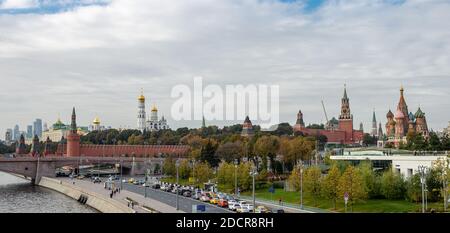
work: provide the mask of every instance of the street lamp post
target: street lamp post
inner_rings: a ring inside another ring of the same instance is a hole
[[[123,182],[122,178],[123,180],[122,176],[123,172],[122,173],[123,168],[122,170],[123,165],[123,161],[121,157],[120,164],[120,189],[124,188],[123,187]]]
[[[238,159],[236,159],[234,160],[235,168],[235,196],[237,197],[238,192],[237,181],[237,173],[238,163]]]
[[[144,191],[144,197],[147,198],[147,185],[148,173],[148,169],[145,175],[145,180],[144,189],[145,193]]]
[[[299,163],[300,167],[300,208],[303,209],[303,164],[301,160],[300,161]]]
[[[176,183],[176,209],[178,212],[179,208],[179,184],[178,186],[179,180],[179,167],[180,163],[178,158],[175,165],[176,165],[176,176],[177,174]]]
[[[193,172],[192,177],[193,175],[192,179],[193,177],[194,187],[196,185],[195,174],[195,163],[196,163],[195,159],[193,159],[191,160],[192,164]]]
[[[418,166],[418,171],[420,175],[421,186],[422,192],[422,213],[425,213],[425,183],[425,179],[426,167],[422,165]]]

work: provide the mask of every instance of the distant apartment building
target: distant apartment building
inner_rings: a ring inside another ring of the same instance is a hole
[[[5,141],[6,143],[10,143],[12,141],[13,137],[13,130],[11,129],[7,129],[5,135]]]

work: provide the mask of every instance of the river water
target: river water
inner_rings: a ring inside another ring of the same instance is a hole
[[[32,185],[29,181],[10,175],[6,173],[0,172],[0,213],[97,213],[96,209],[83,205],[82,205],[75,200],[57,192],[41,187]]]

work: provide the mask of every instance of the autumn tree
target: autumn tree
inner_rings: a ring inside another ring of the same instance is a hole
[[[227,162],[228,163],[232,162],[236,159],[241,159],[243,150],[242,143],[238,141],[234,142],[227,142],[219,146],[217,150],[216,149],[216,154],[218,158]]]
[[[344,198],[345,193],[347,193],[349,198],[348,201],[350,205],[352,212],[353,210],[353,204],[359,200],[363,200],[367,198],[367,193],[364,186],[364,182],[362,177],[359,171],[354,167],[350,165],[345,170],[341,177],[340,177],[338,189],[340,198]]]
[[[321,171],[319,167],[317,166],[313,166],[306,169],[305,172],[303,181],[304,185],[304,190],[308,193],[310,194],[313,199],[314,206],[318,205],[317,204],[317,198],[319,198],[321,193],[321,180],[322,182],[321,175]]]
[[[213,176],[213,171],[209,164],[204,162],[197,162],[195,165],[194,176],[197,182],[200,183],[204,183],[209,181]]]
[[[338,191],[339,182],[341,174],[339,168],[335,165],[333,165],[328,172],[328,174],[323,178],[321,190],[322,192],[322,196],[332,201],[333,205],[333,208],[336,209],[336,202],[339,197],[339,189]]]
[[[263,136],[256,141],[254,148],[254,153],[258,156],[262,157],[262,162],[263,160],[262,166],[263,170],[267,170],[267,159],[270,159],[272,166],[273,164],[274,158],[279,149],[280,143],[278,137],[274,136],[270,135],[272,136]]]

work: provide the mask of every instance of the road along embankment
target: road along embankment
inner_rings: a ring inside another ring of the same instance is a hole
[[[118,201],[97,193],[89,191],[66,182],[59,180],[46,177],[42,177],[39,183],[40,186],[59,192],[93,208],[103,213],[135,213],[135,211]]]

